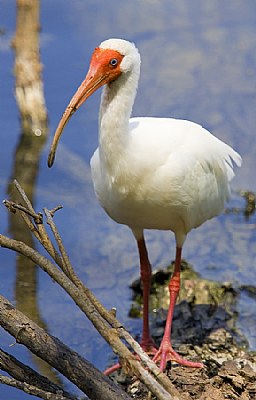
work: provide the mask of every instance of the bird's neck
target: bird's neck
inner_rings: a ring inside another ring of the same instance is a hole
[[[139,75],[139,70],[121,75],[117,80],[104,87],[101,100],[99,119],[99,151],[100,157],[105,169],[112,173],[112,169],[118,166],[118,161],[124,158],[124,154],[128,146],[129,136],[129,118],[130,118],[137,90]]]

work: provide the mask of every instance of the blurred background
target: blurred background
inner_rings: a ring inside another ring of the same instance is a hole
[[[255,173],[256,81],[256,3],[252,0],[214,0],[182,0],[176,1],[132,0],[128,2],[95,0],[64,2],[60,0],[35,2],[38,8],[34,17],[40,20],[38,63],[42,63],[41,101],[34,105],[36,120],[31,119],[28,111],[23,112],[18,106],[19,95],[17,73],[19,57],[17,42],[25,29],[18,17],[18,1],[0,0],[0,47],[1,57],[0,80],[0,141],[0,199],[17,198],[11,180],[18,179],[33,201],[36,210],[41,211],[42,207],[52,208],[61,203],[65,207],[55,215],[55,220],[75,269],[81,278],[107,308],[117,307],[117,316],[134,335],[140,334],[141,320],[128,318],[131,301],[130,283],[139,276],[136,244],[128,228],[117,224],[107,217],[96,201],[91,184],[89,160],[97,146],[97,122],[100,93],[95,94],[67,125],[59,146],[54,167],[49,171],[47,164],[49,146],[58,122],[71,97],[86,74],[92,51],[102,41],[111,37],[118,37],[134,41],[141,53],[142,65],[139,89],[133,111],[133,116],[162,116],[193,120],[202,125],[215,135],[235,148],[243,156],[243,165],[232,182],[232,195],[229,207],[244,208],[245,201],[238,192],[242,190],[256,191]],[[112,351],[64,292],[35,266],[8,250],[0,249],[0,292],[51,333],[103,370],[112,358]],[[255,215],[248,219],[242,214],[227,213],[208,222],[190,234],[186,242],[183,255],[204,278],[222,282],[229,281],[236,287],[254,284],[256,247]],[[175,255],[174,239],[172,233],[148,231],[146,235],[151,260],[154,269],[168,265]],[[249,349],[256,350],[256,299],[245,294],[239,298],[237,326],[247,338]],[[20,345],[11,346],[15,340],[0,329],[1,348],[57,381],[66,382],[47,368]],[[33,239],[25,234],[22,226],[9,215],[5,207],[0,206],[0,232],[33,244]],[[0,398],[25,399],[32,397],[8,387],[0,386]]]

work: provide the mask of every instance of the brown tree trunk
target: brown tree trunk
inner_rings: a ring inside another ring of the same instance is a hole
[[[16,79],[16,85],[15,92],[17,101],[20,111],[23,131],[31,129],[36,136],[46,135],[45,128],[47,121],[47,115],[44,98],[43,90],[43,86],[41,78],[42,66],[40,62],[39,44],[38,35],[40,28],[39,22],[40,0],[17,0],[17,20],[16,33],[12,43],[16,54],[14,71]]]

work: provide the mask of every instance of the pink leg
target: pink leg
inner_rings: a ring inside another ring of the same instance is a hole
[[[155,354],[157,350],[156,346],[150,334],[149,323],[149,300],[151,281],[151,277],[152,275],[150,262],[149,262],[147,250],[144,238],[137,240],[137,244],[139,252],[140,262],[140,267],[141,281],[143,293],[143,319],[142,338],[140,344],[143,350],[149,354]],[[117,370],[122,367],[119,362],[106,370],[104,372],[105,375],[109,375]]]
[[[110,375],[114,372],[121,368],[121,364],[119,363],[117,363],[112,366],[108,368],[103,372],[106,376]]]
[[[160,370],[164,371],[167,361],[171,360],[185,366],[192,367],[201,368],[205,366],[201,363],[197,362],[192,362],[184,359],[175,352],[172,347],[171,340],[171,332],[172,324],[174,309],[179,291],[180,287],[180,270],[181,256],[182,248],[178,247],[176,249],[176,256],[175,263],[174,272],[169,284],[170,298],[170,302],[167,317],[165,329],[163,338],[159,349],[156,353],[153,359],[156,362],[160,361]]]
[[[152,273],[145,242],[144,238],[137,240],[140,259],[140,269],[141,279],[143,294],[143,321],[142,338],[140,344],[143,350],[148,353],[155,354],[157,349],[155,344],[150,334],[149,323],[149,301],[151,281]]]

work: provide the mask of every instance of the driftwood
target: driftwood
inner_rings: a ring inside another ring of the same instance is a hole
[[[23,205],[17,204],[12,201],[3,201],[10,211],[21,215],[29,229],[40,242],[55,262],[54,263],[23,242],[0,235],[0,245],[13,250],[29,258],[51,276],[72,298],[91,321],[99,332],[110,345],[119,357],[122,364],[127,372],[135,376],[146,385],[151,392],[160,400],[165,400],[177,398],[182,399],[171,382],[142,350],[138,344],[128,333],[111,312],[107,311],[77,277],[67,255],[53,219],[54,214],[60,207],[53,210],[43,209],[56,241],[58,249],[52,243],[43,224],[43,217],[42,213],[36,213],[22,188],[16,181],[15,184],[23,200]],[[32,321],[28,321],[3,298],[5,306],[1,310],[1,325],[13,335],[17,341],[24,344],[34,353],[38,355],[66,376],[79,387],[92,399],[114,399],[114,394],[109,395],[110,389],[99,397],[97,383],[101,378],[102,382],[111,382],[100,373],[94,373],[88,377],[84,374],[82,380],[80,375],[74,378],[74,374],[61,359],[63,353],[67,354],[67,347],[65,352],[58,341],[54,339],[54,344],[58,343],[60,347],[58,351],[59,357],[51,357],[51,343],[52,338],[42,329],[36,326]],[[77,364],[72,357],[73,370],[79,369],[81,357],[77,355]],[[34,332],[38,332],[36,349],[31,341],[36,338]],[[127,343],[137,355],[136,358],[127,347]],[[39,344],[42,340],[43,346],[41,350]],[[12,317],[8,314],[8,310],[13,313]],[[86,370],[90,368],[88,362]],[[83,379],[86,383],[80,384]],[[14,315],[17,316],[14,323]],[[46,341],[45,337],[51,338]],[[120,388],[118,395],[120,399]],[[30,336],[32,331],[34,335]]]
[[[1,370],[11,373],[12,378],[5,376],[0,376],[0,383],[15,387],[29,393],[44,399],[45,398],[50,400],[53,399],[65,400],[67,399],[71,400],[75,400],[75,397],[71,394],[65,391],[59,386],[55,384],[45,377],[39,374],[28,366],[19,361],[14,357],[0,349],[0,366]],[[13,307],[8,301],[8,300],[1,297],[1,308],[9,307],[11,311]]]
[[[23,314],[14,308],[8,300],[0,295],[0,323],[3,328],[16,338],[16,342],[24,345],[35,354],[46,361],[64,375],[92,399],[117,399],[123,399],[128,400],[129,396],[127,395],[91,364],[80,356],[75,352],[71,350],[58,339],[50,335],[44,330],[30,320]],[[36,388],[37,381],[33,377],[32,383]],[[26,376],[23,376],[23,383],[27,381]],[[62,392],[58,389],[57,394]]]

